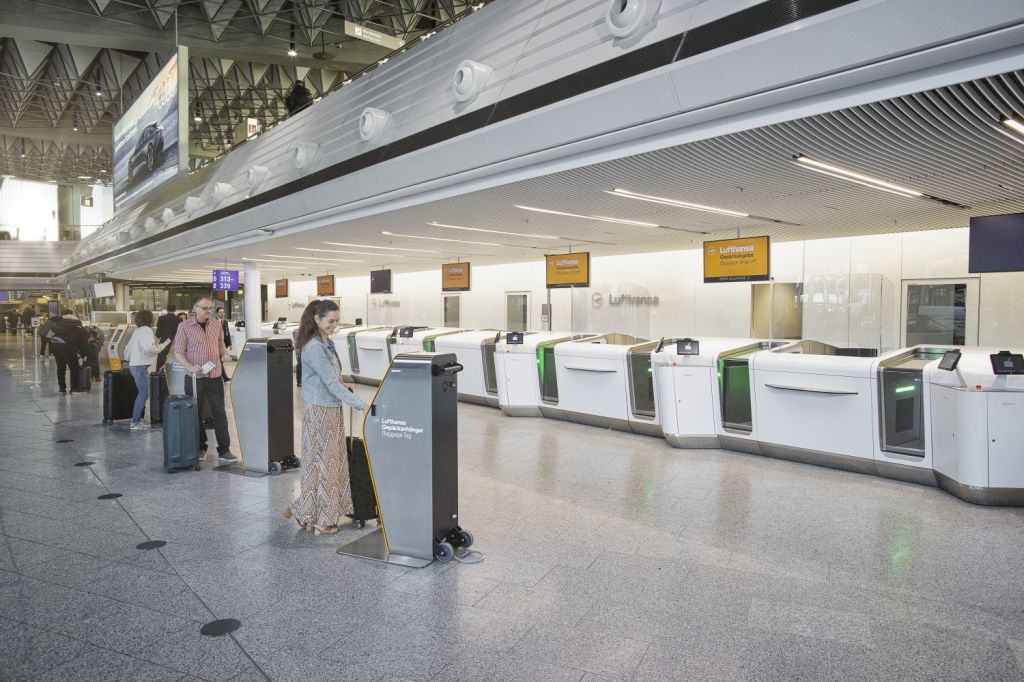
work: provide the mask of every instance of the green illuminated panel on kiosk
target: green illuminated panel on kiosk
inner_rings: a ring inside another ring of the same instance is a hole
[[[633,415],[654,418],[656,414],[652,366],[651,347],[640,352],[630,352],[628,356],[632,409]]]
[[[485,389],[488,394],[497,394],[497,387],[495,357],[496,344],[493,340],[489,340],[482,343],[482,358],[483,364]]]
[[[752,432],[752,417],[750,387],[749,365],[747,357],[740,358],[720,358],[719,366],[723,425],[731,429],[748,432]]]
[[[555,367],[555,346],[558,340],[538,345],[537,353],[539,385],[542,399],[546,402],[557,403],[559,398],[557,380],[557,373]]]

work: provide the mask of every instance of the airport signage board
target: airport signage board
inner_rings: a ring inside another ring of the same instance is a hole
[[[288,279],[279,279],[275,281],[275,298],[284,298],[288,296]]]
[[[322,275],[317,277],[317,296],[335,296],[335,275]]]
[[[354,38],[387,48],[392,51],[402,48],[405,43],[400,39],[383,32],[368,28],[364,26],[347,21],[344,21],[344,33],[349,36]]]
[[[213,270],[212,287],[214,291],[239,291],[239,271],[231,270]]]
[[[770,279],[770,241],[768,236],[709,241],[703,243],[704,283],[752,281],[766,281]]]
[[[85,207],[92,208],[94,205],[94,201],[93,196],[89,195],[90,196],[81,196],[80,201],[81,207]]]
[[[568,254],[550,255],[545,256],[546,260],[546,287],[552,288],[589,287],[590,283],[589,272],[589,252]]]
[[[465,263],[443,264],[441,267],[441,280],[442,292],[457,292],[470,290],[471,272],[471,264],[467,262]]]
[[[114,125],[112,146],[113,164],[113,188],[115,211],[120,211],[176,176],[180,170],[187,169],[188,157],[187,126],[185,119],[187,106],[181,106],[181,102],[187,102],[187,83],[188,65],[187,48],[181,46]]]

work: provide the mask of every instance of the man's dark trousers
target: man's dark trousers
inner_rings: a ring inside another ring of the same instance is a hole
[[[206,401],[209,401],[211,411],[214,421],[214,427],[217,444],[217,454],[222,455],[230,452],[230,438],[226,413],[225,402],[224,383],[221,377],[216,378],[198,378],[197,383],[198,393],[197,404],[199,416],[204,413]],[[200,450],[205,452],[207,448],[207,433],[200,417],[199,427]],[[194,395],[191,377],[185,377],[185,390],[187,395]]]

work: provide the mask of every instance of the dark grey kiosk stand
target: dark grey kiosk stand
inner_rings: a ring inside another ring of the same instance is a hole
[[[259,476],[299,467],[300,462],[294,451],[294,433],[292,377],[294,348],[291,340],[279,338],[251,338],[246,340],[229,384],[240,451],[238,464],[217,466],[217,470]]]
[[[462,368],[451,353],[401,353],[393,359],[364,420],[364,436],[369,467],[377,499],[380,524],[378,529],[340,548],[337,553],[412,567],[424,567],[435,559],[444,562],[452,560],[456,547],[470,547],[474,536],[458,525],[458,461],[457,374]]]

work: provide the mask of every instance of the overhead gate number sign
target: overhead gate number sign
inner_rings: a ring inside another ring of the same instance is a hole
[[[213,270],[213,278],[212,287],[214,291],[238,291],[239,287],[239,271],[233,270]]]
[[[755,237],[703,242],[704,283],[751,281],[766,281],[770,279],[770,245],[768,236]]]

